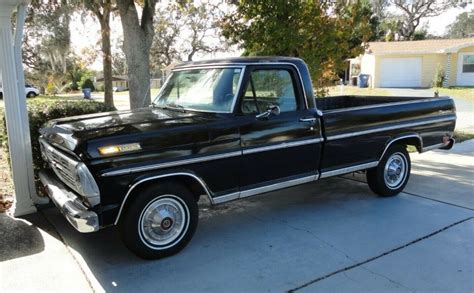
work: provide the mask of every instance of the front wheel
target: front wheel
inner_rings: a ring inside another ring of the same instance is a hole
[[[395,196],[403,190],[407,183],[410,175],[411,167],[410,158],[405,146],[401,145],[392,145],[387,151],[377,167],[367,170],[367,183],[372,191],[377,194],[384,197]]]
[[[197,202],[191,192],[183,186],[177,183],[167,182],[162,184],[151,186],[139,193],[134,195],[135,199],[128,207],[119,225],[119,230],[122,240],[127,247],[138,256],[147,259],[156,259],[172,255],[183,249],[191,239],[196,229],[198,221],[198,211]]]
[[[27,98],[32,98],[37,96],[35,92],[28,92],[27,94]]]

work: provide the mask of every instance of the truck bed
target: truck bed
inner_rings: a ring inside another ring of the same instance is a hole
[[[316,98],[317,108],[323,111],[322,121],[326,140],[321,165],[321,171],[328,174],[334,169],[340,169],[362,163],[372,163],[379,160],[388,141],[400,136],[412,136],[421,141],[421,148],[424,149],[442,143],[443,136],[452,135],[455,125],[456,114],[453,100],[448,97],[434,98],[430,97],[356,96],[336,96],[324,98]]]
[[[402,102],[414,101],[428,99],[432,99],[432,97],[406,97],[384,96],[362,96],[347,95],[343,96],[337,96],[321,98],[316,99],[317,108],[323,112],[327,111],[366,106],[378,105],[387,103]]]

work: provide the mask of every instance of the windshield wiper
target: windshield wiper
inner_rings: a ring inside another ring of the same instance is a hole
[[[186,112],[184,106],[174,103],[168,103],[163,106],[166,108],[179,109],[183,111],[184,112]]]

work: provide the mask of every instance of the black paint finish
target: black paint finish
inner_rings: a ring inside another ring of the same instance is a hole
[[[259,120],[252,114],[244,115],[238,110],[245,91],[240,90],[234,111],[228,114],[208,113],[175,109],[147,108],[65,118],[49,122],[42,131],[44,139],[77,160],[81,160],[87,165],[97,182],[101,193],[101,205],[92,208],[101,215],[101,225],[106,226],[114,223],[123,200],[132,185],[144,179],[167,174],[184,172],[196,175],[204,181],[213,198],[281,181],[285,178],[298,178],[368,162],[377,161],[390,141],[404,135],[418,135],[423,139],[423,148],[441,143],[444,137],[452,135],[455,124],[455,109],[453,101],[449,98],[363,97],[350,96],[315,99],[309,74],[303,61],[295,58],[270,57],[266,58],[236,58],[181,64],[175,70],[204,66],[241,66],[247,68],[241,87],[247,86],[249,73],[252,69],[278,68],[291,69],[299,101],[297,110]],[[142,150],[124,154],[103,156],[98,153],[98,147],[128,143],[140,143]],[[230,153],[234,155],[223,158],[187,164],[186,160]],[[151,170],[111,176],[103,176],[110,172],[129,170],[148,166]],[[180,165],[162,168],[162,164],[184,160]],[[453,118],[449,121],[422,124],[441,118]],[[315,121],[299,121],[313,117]],[[358,134],[347,138],[340,136]],[[187,182],[190,178],[179,177]],[[276,146],[281,146],[276,149],[268,149]],[[293,143],[302,143],[294,147]],[[322,117],[318,109],[323,111]]]

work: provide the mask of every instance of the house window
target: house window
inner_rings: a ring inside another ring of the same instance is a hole
[[[462,72],[465,73],[473,73],[474,71],[474,54],[472,55],[467,55],[463,56]]]

